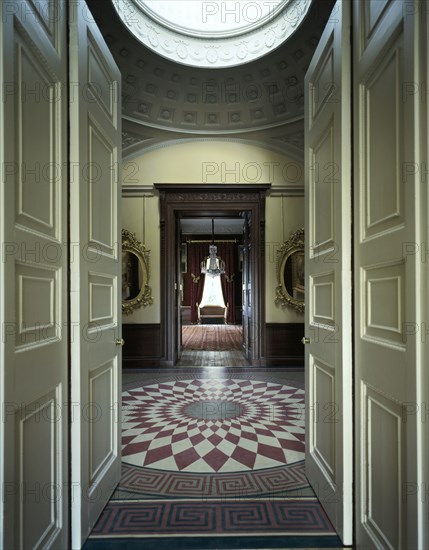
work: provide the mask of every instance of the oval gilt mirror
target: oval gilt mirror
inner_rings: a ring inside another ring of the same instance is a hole
[[[123,229],[122,232],[122,312],[125,314],[131,314],[136,308],[144,307],[153,303],[153,299],[151,295],[151,289],[148,283],[150,274],[149,265],[149,251],[141,242],[137,240],[135,234]]]
[[[277,271],[278,285],[276,289],[276,296],[275,303],[284,306],[289,306],[301,312],[304,312],[305,284],[304,257],[304,229],[302,228],[292,233],[288,240],[284,242],[277,254]]]

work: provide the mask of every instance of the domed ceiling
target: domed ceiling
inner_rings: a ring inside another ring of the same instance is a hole
[[[190,0],[113,0],[113,4],[125,26],[142,43],[156,53],[176,62],[199,68],[221,68],[242,65],[265,55],[276,48],[291,36],[303,20],[311,4],[311,0],[265,0],[261,1],[209,0],[204,1]]]
[[[170,140],[205,138],[226,138],[262,142],[299,158],[303,157],[304,76],[320,37],[327,22],[335,0],[313,0],[302,23],[284,43],[258,59],[237,66],[220,68],[194,67],[173,61],[156,53],[157,47],[147,48],[124,24],[111,0],[86,0],[90,9],[121,71],[122,77],[123,146],[125,157],[145,148]],[[285,3],[278,0],[278,6],[285,8]],[[194,5],[199,0],[191,0]],[[184,21],[178,20],[180,26]]]

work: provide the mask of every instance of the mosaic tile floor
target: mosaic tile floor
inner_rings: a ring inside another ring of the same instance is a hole
[[[144,544],[144,548],[160,550],[222,548],[282,548],[343,547],[307,481],[304,467],[305,433],[303,373],[301,369],[196,368],[190,367],[124,374],[123,399],[123,475],[118,488],[96,524],[84,550],[111,550],[132,548]]]
[[[304,391],[300,388],[264,381],[254,381],[227,378],[205,380],[193,379],[172,381],[133,388],[123,393],[123,461],[130,464],[171,471],[206,472],[235,472],[245,470],[258,470],[296,462],[303,459],[305,450],[304,437]]]

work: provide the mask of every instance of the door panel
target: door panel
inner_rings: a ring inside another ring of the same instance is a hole
[[[422,403],[429,403],[429,304],[429,285],[425,285],[424,281],[429,281],[429,267],[428,248],[419,245],[421,263],[417,281],[421,289],[420,300],[422,305],[422,323],[420,333],[420,338],[423,344],[421,359],[422,367],[417,376],[417,399]],[[418,49],[419,55],[417,67],[418,82],[429,82],[429,13],[425,10],[420,15],[415,31],[418,35]],[[416,150],[420,156],[422,166],[429,167],[429,111],[428,102],[419,101],[416,106],[419,110],[420,130],[418,135],[420,147],[416,144]],[[420,207],[419,212],[422,242],[429,243],[429,174],[426,170],[420,177],[421,186],[420,193]],[[423,526],[419,530],[419,545],[423,548],[429,547],[429,499],[427,499],[417,510],[419,525]],[[417,424],[417,433],[422,442],[422,457],[429,457],[429,431],[427,427],[427,415],[428,407],[420,406],[422,413],[421,422]],[[422,459],[420,477],[423,487],[429,487],[429,460]]]
[[[306,401],[306,474],[321,503],[344,544],[352,544],[352,365],[351,342],[351,193],[350,78],[351,74],[350,27],[350,2],[341,0],[336,5],[316,50],[305,79],[306,101],[305,135],[306,201],[306,311],[305,315],[306,335],[310,340],[306,347],[305,362],[307,396]]]
[[[119,345],[121,330],[121,227],[119,215],[120,189],[118,178],[121,151],[120,132],[120,74],[113,59],[83,2],[70,4],[70,39],[72,51],[79,53],[70,59],[70,81],[77,84],[70,106],[71,128],[71,163],[75,179],[71,183],[71,242],[76,244],[71,262],[71,312],[72,326],[76,328],[72,342],[72,402],[79,404],[72,417],[72,480],[74,492],[72,502],[72,544],[74,548],[80,548],[120,479],[120,453],[121,353]]]
[[[49,3],[43,12],[30,1],[1,3],[1,74],[3,95],[1,121],[1,240],[4,244],[1,271],[1,317],[2,321],[0,395],[4,411],[2,418],[0,453],[2,498],[0,518],[5,548],[66,547],[68,532],[68,429],[67,421],[68,383],[67,308],[67,251],[64,244],[67,240],[67,151],[67,103],[63,85],[67,82],[66,35],[66,20],[52,15],[64,9],[65,3],[59,0]]]
[[[251,287],[251,267],[250,263],[251,259],[251,246],[250,242],[251,226],[251,218],[248,212],[244,212],[243,244],[243,256],[242,279],[242,319],[243,341],[243,348],[244,354],[247,360],[251,361],[252,357],[252,332]]]
[[[419,304],[421,297],[421,262],[418,254],[411,254],[415,244],[423,242],[419,209],[423,183],[412,166],[419,165],[419,148],[414,138],[422,106],[415,94],[407,95],[408,85],[419,82],[418,69],[419,48],[414,38],[418,37],[419,3],[379,1],[372,0],[354,5],[354,126],[356,148],[354,167],[355,281],[356,433],[357,541],[359,547],[376,546],[382,548],[423,548],[421,541],[425,502],[419,495],[419,455],[421,431],[420,415],[407,413],[424,401],[418,381],[422,374],[422,342],[417,334],[423,325]]]
[[[182,351],[182,327],[181,310],[183,286],[181,268],[181,234],[180,219],[177,217],[175,221],[176,225],[175,229],[176,241],[176,250],[175,267],[176,279],[175,283],[176,291],[176,296],[174,312],[175,318],[175,325],[176,329],[175,334],[175,346],[176,354],[173,362],[176,363],[180,360]]]

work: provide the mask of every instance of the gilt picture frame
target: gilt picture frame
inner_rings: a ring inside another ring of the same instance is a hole
[[[152,290],[149,285],[150,275],[150,270],[149,259],[150,251],[137,239],[135,234],[123,228],[122,233],[122,312],[126,315],[133,313],[134,310],[153,304]]]
[[[275,305],[291,307],[299,312],[303,313],[305,309],[305,275],[304,236],[304,228],[300,228],[291,234],[289,238],[282,245],[277,253],[277,279],[278,285],[275,291]]]

